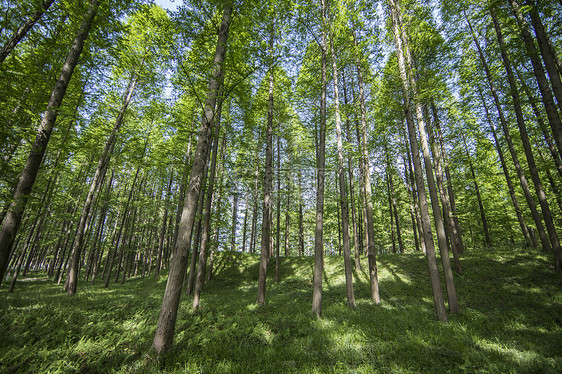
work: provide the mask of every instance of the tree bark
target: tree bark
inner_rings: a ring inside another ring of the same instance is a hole
[[[330,48],[332,64],[334,92],[335,120],[336,137],[338,157],[338,179],[340,195],[339,204],[340,202],[343,243],[344,263],[346,286],[346,294],[348,307],[352,309],[356,308],[353,286],[353,282],[351,262],[351,251],[349,231],[349,211],[346,175],[344,167],[343,147],[339,100],[338,77],[338,71],[336,61],[336,56],[334,50],[333,39],[330,37]]]
[[[438,319],[446,323],[447,317],[439,277],[430,219],[428,205],[423,177],[418,143],[411,106],[410,95],[414,93],[415,87],[412,87],[413,83],[408,76],[408,71],[406,65],[404,49],[407,47],[403,45],[399,6],[396,0],[388,0],[392,20],[392,24],[397,53],[400,74],[404,90],[405,108],[408,132],[414,164],[414,171],[417,188],[425,245],[426,243],[426,255],[428,262],[428,266],[433,295],[434,305]],[[423,144],[424,131],[420,131],[420,136]],[[428,178],[431,171],[431,165],[429,165]],[[423,130],[423,126],[417,126],[419,130]],[[423,117],[420,122],[423,125]],[[448,258],[447,252],[444,257]],[[418,104],[417,109],[421,109]]]
[[[4,276],[16,234],[20,225],[22,216],[34,183],[40,166],[61,105],[71,78],[80,56],[99,6],[99,0],[90,0],[89,6],[64,64],[60,75],[49,100],[34,143],[28,157],[14,193],[12,201],[2,222],[0,233],[0,285]]]
[[[275,273],[275,277],[276,283],[280,283],[280,226],[281,204],[281,189],[280,191],[281,183],[281,165],[280,142],[280,137],[281,136],[277,135],[277,192],[276,201],[277,205],[276,214],[276,250]],[[278,132],[280,126],[278,124]]]
[[[271,242],[271,218],[272,204],[271,200],[272,184],[273,162],[273,147],[272,143],[273,129],[273,106],[274,98],[273,94],[274,84],[274,75],[273,64],[269,69],[269,84],[268,107],[266,135],[266,153],[264,183],[264,190],[263,213],[260,258],[258,283],[257,302],[260,306],[265,304],[266,279],[267,267]],[[274,35],[272,26],[269,46],[270,50],[270,58],[273,58]]]
[[[173,178],[173,171],[171,171],[169,179],[168,184],[164,201],[164,212],[162,220],[162,223],[159,236],[158,245],[158,250],[156,266],[155,273],[155,277],[159,277],[162,267],[162,263],[164,248],[164,239],[166,232],[168,220],[168,200],[170,195]]]
[[[219,147],[218,147],[221,128],[222,96],[223,91],[221,87],[217,96],[219,100],[215,117],[213,146],[211,164],[209,174],[209,179],[206,196],[205,209],[205,213],[199,253],[199,257],[197,271],[193,300],[193,310],[197,311],[199,307],[200,297],[204,284],[206,267],[207,249],[209,243],[211,232],[211,225],[212,207],[216,175],[216,169]],[[222,149],[224,149],[226,137],[223,137],[223,145]]]
[[[538,12],[536,3],[532,0],[527,0],[526,2],[529,6],[529,12],[541,55],[549,77],[554,95],[561,113],[562,113],[562,87],[561,72],[557,65],[558,57],[556,51],[549,38]]]
[[[525,44],[526,49],[532,65],[534,74],[536,78],[542,98],[545,109],[556,143],[559,152],[562,159],[562,125],[560,117],[556,107],[552,93],[541,62],[539,57],[539,53],[536,48],[526,21],[522,13],[521,8],[516,0],[510,0],[513,12],[518,22],[520,30],[521,36]],[[562,91],[558,97],[560,110],[562,110]]]
[[[119,130],[123,122],[126,111],[132,99],[137,83],[137,77],[132,77],[129,82],[124,98],[111,134],[108,139],[101,155],[84,204],[73,244],[72,257],[68,273],[67,284],[67,294],[71,296],[75,294],[77,290],[77,283],[80,261],[84,240],[84,236],[88,229],[88,216],[91,215],[91,209],[92,205],[96,199],[106,174],[113,151]]]
[[[169,274],[152,348],[161,356],[171,345],[173,341],[175,325],[183,281],[185,275],[187,262],[187,253],[191,234],[193,227],[204,169],[207,163],[210,133],[213,121],[216,98],[222,75],[222,66],[227,46],[228,34],[233,8],[233,4],[229,2],[225,7],[219,32],[213,64],[213,71],[209,83],[202,122],[197,144],[194,161],[190,177],[188,189],[178,232],[178,236],[170,262]]]
[[[315,241],[314,252],[315,258],[314,262],[313,285],[312,308],[312,313],[318,317],[322,315],[322,283],[324,246],[323,239],[323,224],[324,202],[325,178],[325,150],[326,128],[326,92],[327,80],[326,75],[327,71],[326,52],[327,47],[326,38],[326,0],[320,0],[321,10],[321,24],[322,32],[321,41],[319,46],[321,51],[321,83],[320,106],[320,121],[318,131],[316,135],[317,143],[316,153],[317,157],[316,163],[317,173],[316,209],[315,232]]]
[[[500,26],[492,8],[491,14],[498,39],[502,58],[506,71],[512,97],[521,139],[529,168],[529,172],[537,194],[543,217],[548,233],[554,256],[555,264],[555,270],[560,272],[562,265],[562,249],[560,245],[559,237],[555,227],[550,208],[536,165],[525,123],[523,116],[519,94],[514,74],[512,70],[510,61],[506,51]]]
[[[476,194],[483,230],[485,237],[485,242],[486,246],[491,247],[492,244],[489,232],[489,228],[487,218],[486,216],[482,198],[480,191],[471,157],[469,153],[467,144],[465,139],[463,136],[464,147],[470,172],[471,173],[472,181],[474,186],[474,190]]]
[[[454,262],[457,272],[462,273],[462,268],[459,257],[460,250],[459,235],[454,220],[448,192],[445,185],[445,179],[443,171],[443,164],[445,161],[445,154],[444,147],[441,147],[437,144],[435,132],[435,128],[439,127],[439,119],[436,107],[432,100],[431,105],[433,117],[433,126],[428,116],[428,130],[436,173],[436,177],[440,199],[442,204],[446,226],[450,239]]]
[[[470,30],[476,47],[481,60],[491,93],[493,97],[507,145],[520,181],[521,186],[539,235],[543,249],[547,252],[551,250],[550,242],[546,234],[541,218],[537,209],[536,204],[530,190],[526,177],[524,173],[512,140],[506,118],[505,117],[488,64],[478,41],[466,12],[464,12],[465,19]]]
[[[0,51],[0,64],[3,63],[6,58],[12,51],[20,41],[24,38],[27,33],[41,17],[49,8],[55,0],[46,0],[41,3],[40,8],[30,15],[27,20],[25,20],[8,40]]]
[[[503,172],[506,179],[507,186],[521,230],[524,237],[527,243],[532,243],[533,246],[538,247],[538,242],[531,240],[533,239],[530,235],[528,227],[525,221],[516,195],[514,186],[510,175],[502,148],[497,136],[496,131],[492,122],[488,107],[486,104],[485,99],[481,91],[479,93],[489,126],[493,136],[496,150],[498,154]]]
[[[362,71],[359,55],[355,55],[359,90],[359,101],[361,121],[361,131],[362,173],[365,203],[365,222],[366,224],[365,231],[367,238],[367,251],[371,292],[371,300],[376,304],[380,304],[380,299],[378,277],[378,271],[376,261],[376,248],[374,238],[373,208],[371,195],[372,193],[370,175],[370,165],[368,152],[367,129],[365,98]],[[355,47],[357,48],[357,40],[355,30],[353,30],[353,38]]]

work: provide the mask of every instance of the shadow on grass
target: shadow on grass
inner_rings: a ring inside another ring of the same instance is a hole
[[[346,306],[343,258],[336,256],[326,256],[325,265],[322,318],[312,317],[311,308],[313,258],[281,258],[281,283],[274,283],[274,259],[270,264],[267,281],[266,306],[256,306],[258,256],[224,252],[217,261],[216,276],[202,293],[201,310],[197,313],[191,312],[191,298],[183,294],[176,327],[175,343],[170,352],[158,361],[151,359],[149,349],[152,341],[166,278],[133,279],[122,285],[111,285],[110,290],[80,282],[78,296],[67,297],[60,287],[47,282],[23,282],[15,294],[8,294],[5,288],[0,289],[0,329],[6,333],[0,343],[0,372],[115,372],[294,373],[362,373],[521,372],[560,372],[562,368],[560,353],[562,330],[560,322],[562,300],[561,279],[548,268],[548,262],[541,255],[494,251],[469,253],[463,258],[464,274],[455,276],[462,313],[451,317],[449,323],[442,324],[435,320],[425,258],[416,254],[399,255],[387,254],[378,257],[382,304],[374,305],[370,300],[368,275],[364,270],[353,273],[357,310],[351,310]]]

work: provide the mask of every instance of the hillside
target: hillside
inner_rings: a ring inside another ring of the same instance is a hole
[[[366,273],[362,270],[354,274],[357,311],[346,308],[342,257],[326,257],[325,262],[323,316],[319,320],[310,314],[311,284],[313,258],[282,258],[280,284],[274,284],[274,266],[270,266],[266,297],[267,306],[256,306],[258,256],[238,253],[221,253],[215,278],[206,287],[202,296],[202,311],[196,314],[191,311],[191,298],[182,295],[174,346],[164,360],[156,361],[149,352],[157,320],[166,277],[129,280],[124,285],[112,283],[107,290],[100,284],[80,283],[78,295],[70,297],[40,273],[18,283],[14,293],[9,294],[5,285],[0,290],[0,373],[29,372],[112,372],[261,373],[354,373],[527,372],[562,373],[562,277],[551,269],[551,259],[543,255],[509,249],[471,251],[463,256],[464,273],[455,277],[462,313],[450,317],[449,323],[441,324],[435,318],[425,259],[419,254],[379,255],[378,260],[382,304],[375,307],[369,300],[369,290]]]

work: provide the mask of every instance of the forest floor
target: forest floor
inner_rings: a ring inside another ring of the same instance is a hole
[[[86,373],[107,372],[138,373],[164,372],[169,373],[474,373],[562,373],[562,275],[554,273],[550,256],[519,249],[484,249],[467,252],[462,259],[464,274],[454,274],[461,313],[449,316],[449,323],[439,323],[435,317],[425,258],[420,254],[385,254],[378,256],[381,304],[375,306],[370,300],[368,277],[364,268],[354,273],[357,310],[350,310],[346,305],[342,256],[325,257],[325,268],[322,318],[312,317],[311,309],[313,258],[281,258],[281,283],[274,284],[275,258],[270,263],[265,306],[256,306],[258,266],[259,256],[226,252],[219,257],[216,275],[203,291],[200,312],[192,313],[190,296],[182,295],[173,348],[166,356],[156,359],[150,349],[167,276],[131,279],[124,284],[112,284],[105,290],[102,280],[95,284],[79,282],[77,295],[70,297],[40,272],[17,283],[14,293],[7,293],[7,283],[0,290],[0,373]]]

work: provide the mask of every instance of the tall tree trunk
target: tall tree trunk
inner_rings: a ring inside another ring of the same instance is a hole
[[[428,188],[431,200],[431,204],[437,235],[438,243],[444,275],[450,313],[457,313],[459,308],[451,265],[448,250],[447,242],[437,189],[433,172],[433,167],[426,134],[422,105],[418,98],[414,103],[421,148],[422,150],[427,180]],[[406,35],[402,31],[396,35],[401,38],[403,47],[402,52],[404,55],[406,66],[406,76],[409,80],[409,89],[413,97],[417,98],[417,84],[415,76],[413,72],[413,63]],[[396,14],[396,27],[401,28],[403,24],[401,20],[401,14],[399,10]]]
[[[246,249],[247,230],[248,212],[248,195],[246,195],[245,198],[244,218],[243,229],[242,248],[242,253],[245,253]]]
[[[55,0],[46,0],[41,2],[40,8],[34,12],[23,22],[21,24],[11,37],[8,40],[0,51],[0,64],[3,63],[6,58],[20,41],[20,40],[24,38],[27,33],[33,26],[49,8]]]
[[[512,66],[516,72],[520,82],[526,94],[529,103],[535,116],[540,128],[551,155],[556,167],[559,176],[562,178],[562,161],[561,157],[556,148],[556,146],[553,141],[551,133],[548,130],[544,122],[541,114],[536,104],[536,100],[528,86],[522,77],[516,66]]]
[[[68,273],[67,284],[67,295],[74,295],[77,290],[77,281],[82,250],[84,240],[84,236],[88,229],[88,216],[91,215],[91,209],[92,205],[96,199],[108,168],[115,144],[118,132],[123,122],[126,111],[132,99],[137,83],[137,77],[132,77],[129,82],[124,98],[111,134],[108,139],[101,155],[84,204],[73,244],[72,257]]]
[[[133,200],[135,189],[135,187],[141,167],[138,167],[130,189],[128,198],[123,209],[123,215],[120,227],[117,236],[114,250],[110,261],[108,267],[104,287],[108,288],[111,276],[111,272],[113,265],[114,259],[119,247],[120,242],[122,237],[126,238],[127,235],[122,235],[123,230],[131,226],[129,221],[133,220],[134,223],[134,213],[129,213],[129,208]],[[117,282],[120,272],[120,262],[117,269],[115,282]],[[124,248],[125,240],[124,238],[121,247],[121,260],[122,260]]]
[[[439,117],[433,100],[431,106],[433,117],[433,126],[428,116],[428,129],[430,141],[432,148],[432,152],[435,165],[438,188],[443,209],[446,225],[448,229],[455,266],[456,270],[462,274],[462,268],[459,257],[461,244],[460,243],[461,239],[454,221],[452,209],[450,201],[450,194],[445,185],[445,178],[443,170],[443,165],[446,161],[445,151],[440,132]],[[436,135],[439,140],[439,146],[435,138]]]
[[[506,51],[500,26],[492,8],[491,14],[498,39],[502,58],[506,71],[512,97],[521,139],[529,168],[529,171],[537,194],[543,217],[549,236],[550,242],[554,254],[555,266],[555,271],[560,271],[562,266],[562,250],[557,232],[555,227],[550,208],[536,165],[525,123],[523,116],[519,94],[514,74],[512,70],[510,61]]]
[[[216,97],[222,75],[222,66],[227,46],[228,34],[233,8],[233,4],[228,2],[225,7],[219,32],[214,59],[212,75],[210,79],[201,127],[198,138],[194,161],[190,177],[189,184],[178,232],[178,236],[170,262],[169,274],[152,348],[161,356],[172,344],[182,285],[186,270],[188,249],[199,198],[202,177],[208,160],[209,139],[215,111]]]
[[[168,184],[164,201],[164,212],[162,220],[162,224],[159,236],[158,245],[158,250],[156,266],[155,273],[155,277],[159,277],[162,266],[162,261],[164,249],[164,238],[167,230],[168,214],[168,201],[171,191],[171,187],[173,179],[173,171],[171,171],[169,179]]]
[[[493,97],[507,145],[520,181],[521,186],[539,235],[543,249],[547,252],[551,250],[550,242],[547,236],[539,213],[537,209],[536,204],[531,192],[516,151],[511,137],[509,128],[495,86],[489,67],[471,24],[466,12],[463,12],[468,26],[471,32],[473,40],[481,60],[491,93]]]
[[[390,191],[391,203],[391,207],[393,212],[396,229],[396,231],[400,252],[400,253],[404,253],[405,251],[402,235],[401,229],[400,220],[396,198],[394,183],[392,176],[392,168],[390,168],[388,174],[389,187]]]
[[[496,131],[492,122],[488,107],[481,91],[479,93],[485,112],[488,123],[494,139],[495,147],[499,157],[501,166],[505,177],[509,192],[514,208],[522,233],[527,243],[532,243],[533,246],[538,247],[538,242],[531,240],[533,239],[530,235],[529,230],[524,219],[523,214],[518,201],[513,183],[510,175],[502,148],[497,136]]]
[[[532,65],[534,74],[537,80],[542,99],[545,109],[556,143],[560,155],[562,158],[562,125],[560,117],[556,107],[552,93],[541,62],[531,34],[528,28],[527,22],[524,17],[520,6],[516,0],[510,0],[513,12],[518,22],[520,30],[521,36],[525,44],[526,49]],[[562,92],[560,92],[560,97],[556,96],[559,101],[558,106],[562,111]]]
[[[380,304],[380,299],[378,277],[378,272],[376,262],[376,251],[374,237],[373,206],[371,197],[372,193],[370,177],[370,165],[368,153],[367,128],[365,98],[362,71],[359,55],[355,55],[359,89],[359,101],[361,121],[361,140],[362,162],[362,174],[364,190],[365,206],[365,220],[366,224],[365,231],[367,238],[367,252],[369,269],[369,273],[371,289],[371,300],[377,304]],[[357,49],[357,40],[355,30],[353,30],[354,44]]]
[[[236,249],[236,237],[238,209],[238,201],[239,195],[238,188],[235,181],[233,197],[233,206],[232,221],[231,242],[231,251],[235,251]]]
[[[214,268],[214,262],[215,254],[218,249],[219,241],[220,229],[220,225],[216,222],[213,234],[214,238],[211,251],[208,262],[209,262],[208,269],[206,273],[206,281],[207,283],[211,281],[213,276]],[[224,162],[221,162],[219,168],[219,183],[220,187],[218,191],[217,201],[216,206],[215,213],[216,221],[220,220],[221,214],[221,208],[222,198],[224,190],[224,172],[225,168],[224,166]],[[221,151],[221,159],[223,159],[226,146],[226,134],[222,140]]]
[[[353,167],[352,158],[349,153],[347,156],[348,163],[347,164],[348,168],[349,188],[349,201],[351,206],[351,210],[353,233],[353,242],[354,252],[355,266],[356,270],[360,270],[361,266],[358,240],[359,242],[357,223],[355,204],[353,179]],[[351,139],[349,118],[349,114],[347,114],[345,123],[346,131],[346,138],[347,142],[351,144]],[[345,70],[343,75],[342,73],[342,82],[344,93],[344,104],[346,108],[348,105],[347,92],[346,88],[345,75]]]
[[[190,259],[190,263],[186,288],[186,294],[191,295],[195,284],[197,262],[200,246],[200,241],[201,237],[206,193],[208,192],[207,187],[207,182],[209,166],[207,162],[204,169],[201,185],[201,191],[199,196],[199,200],[197,204],[197,222],[195,225],[195,231],[190,241],[190,245],[188,248],[188,254],[191,250]],[[210,141],[209,147],[213,147],[214,142],[219,141],[213,137]],[[208,153],[207,157],[209,157]]]
[[[299,202],[298,217],[298,235],[299,239],[298,250],[298,255],[303,257],[304,253],[304,231],[303,212],[303,208],[302,185],[302,178],[300,169],[299,168],[298,177]]]
[[[287,257],[290,255],[289,242],[289,235],[290,213],[290,201],[291,193],[290,195],[291,175],[290,170],[288,170],[286,175],[287,177],[285,190],[286,196],[285,219],[284,248],[284,256]],[[288,162],[290,165],[290,160]]]
[[[338,158],[338,178],[340,195],[339,203],[340,203],[342,227],[345,276],[346,282],[346,294],[348,307],[355,309],[356,305],[354,296],[352,270],[351,263],[351,251],[349,231],[349,219],[347,187],[346,175],[344,167],[343,147],[339,101],[338,76],[338,71],[336,61],[336,57],[332,38],[330,36],[330,50],[331,54],[334,91],[335,121],[336,134]]]
[[[280,283],[280,226],[281,204],[281,189],[280,191],[281,183],[281,165],[280,142],[280,137],[281,136],[277,135],[277,192],[276,203],[277,201],[276,218],[276,252],[275,271],[275,275],[276,283]],[[278,124],[278,133],[280,127]]]
[[[397,53],[400,74],[404,90],[405,108],[410,145],[414,163],[414,171],[416,182],[423,229],[424,239],[426,246],[426,255],[428,262],[428,266],[433,295],[434,306],[436,311],[437,317],[443,322],[447,321],[447,316],[439,277],[430,219],[429,210],[425,189],[425,184],[423,178],[420,154],[413,116],[411,109],[410,94],[415,90],[408,76],[405,58],[400,18],[400,10],[398,4],[395,0],[388,0],[392,21],[393,30]],[[424,132],[420,135],[423,144]],[[419,126],[418,130],[421,130],[424,126]],[[423,125],[423,117],[420,122]],[[431,173],[431,164],[430,166],[429,173]],[[444,257],[448,258],[447,252]]]
[[[207,251],[209,244],[211,232],[211,227],[212,205],[213,201],[216,175],[216,169],[219,147],[218,147],[221,128],[221,116],[223,99],[222,94],[223,91],[221,87],[217,96],[219,101],[217,108],[217,112],[214,118],[215,123],[214,125],[215,131],[213,143],[212,156],[209,174],[209,179],[206,196],[204,220],[200,246],[199,255],[193,301],[192,309],[196,312],[199,307],[200,297],[204,284],[206,267]],[[226,144],[226,135],[222,141],[221,154]]]
[[[467,144],[465,139],[463,136],[464,147],[471,175],[475,193],[476,193],[477,200],[484,233],[485,237],[485,242],[486,246],[490,247],[492,245],[490,236],[488,223],[486,215],[481,194],[475,173],[474,167],[472,161],[471,156],[469,153]]]
[[[273,162],[273,147],[272,143],[273,129],[273,103],[274,99],[273,95],[274,81],[273,58],[274,37],[273,26],[271,26],[270,45],[269,44],[270,51],[271,65],[269,69],[269,85],[268,106],[266,138],[266,153],[264,183],[264,195],[260,257],[258,282],[257,303],[261,305],[265,305],[266,278],[271,239],[271,216],[272,204],[271,200],[272,184]]]
[[[327,80],[326,75],[327,71],[326,52],[327,47],[326,38],[326,0],[321,0],[321,19],[322,31],[321,42],[319,46],[321,50],[321,84],[320,107],[320,122],[318,131],[316,134],[317,143],[316,152],[317,158],[316,162],[317,174],[316,206],[315,235],[315,244],[314,255],[315,253],[313,280],[312,313],[320,318],[322,311],[322,282],[324,246],[323,240],[323,224],[324,202],[325,178],[325,150],[326,128],[326,90]]]
[[[457,213],[455,196],[452,185],[452,179],[450,173],[449,161],[446,153],[444,139],[437,111],[433,102],[431,103],[437,140],[439,144],[438,151],[440,155],[443,166],[444,175],[446,182],[447,195],[450,206],[450,214],[452,218],[453,226],[452,234],[457,246],[457,250],[460,255],[464,252],[464,245],[462,235],[462,231]]]
[[[538,12],[537,5],[534,0],[527,0],[526,2],[529,6],[529,13],[531,17],[531,22],[533,26],[541,55],[551,82],[552,90],[557,101],[561,113],[562,111],[562,84],[561,75],[562,73],[557,65],[558,57],[556,51],[547,34]]]
[[[423,232],[421,224],[421,219],[419,211],[418,199],[416,191],[416,186],[412,169],[412,162],[410,153],[408,150],[408,132],[407,123],[403,127],[403,138],[406,156],[403,155],[405,181],[409,194],[409,199],[413,232],[417,251],[421,250],[425,255],[426,250]],[[419,236],[419,242],[417,241]]]
[[[16,188],[10,205],[2,222],[0,233],[0,285],[3,280],[14,240],[21,222],[22,216],[38,172],[61,105],[67,88],[82,51],[85,42],[98,9],[99,0],[90,0],[89,6],[64,64],[59,78],[53,89],[37,133],[36,138],[28,157]]]
[[[255,157],[255,161],[256,165],[254,175],[254,185],[253,206],[252,221],[250,239],[250,244],[249,253],[252,254],[254,253],[255,245],[256,245],[257,227],[258,202],[259,195],[258,192],[259,165],[259,157],[258,159],[259,153],[257,147],[256,148]],[[262,138],[261,137],[261,130],[258,135],[258,139]]]

